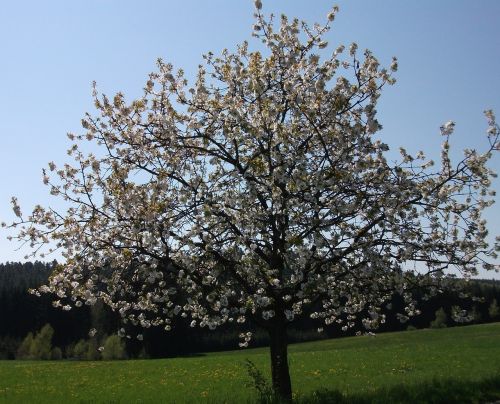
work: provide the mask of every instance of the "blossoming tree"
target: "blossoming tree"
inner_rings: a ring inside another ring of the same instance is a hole
[[[338,323],[346,330],[361,322],[366,330],[374,329],[385,320],[381,307],[396,293],[406,301],[401,320],[418,313],[412,291],[419,286],[437,288],[447,279],[448,268],[455,268],[465,277],[476,274],[478,265],[494,269],[495,248],[488,246],[486,224],[480,213],[493,202],[489,183],[494,174],[486,165],[497,145],[499,131],[492,112],[486,113],[489,124],[484,151],[466,150],[462,161],[451,164],[449,139],[455,125],[449,121],[440,129],[444,139],[440,163],[435,165],[421,152],[414,156],[400,148],[401,160],[391,164],[387,159],[388,146],[373,136],[381,127],[376,118],[376,104],[384,84],[393,84],[397,61],[383,69],[370,51],[358,52],[356,44],[338,47],[327,58],[325,36],[338,10],[334,7],[325,25],[310,26],[298,20],[265,18],[257,1],[253,36],[263,42],[265,51],[250,51],[246,41],[234,53],[224,50],[220,56],[206,55],[193,86],[189,87],[182,71],[160,60],[157,72],[150,75],[141,98],[128,103],[120,92],[111,99],[94,93],[97,116],[87,115],[82,122],[85,134],[69,136],[74,164],[58,168],[50,162],[43,181],[70,206],[65,213],[38,206],[25,218],[13,197],[18,239],[28,242],[37,253],[58,247],[66,260],[39,291],[57,294],[56,305],[68,309],[101,300],[120,313],[123,321],[147,327],[160,325],[169,331],[174,316],[186,317],[193,325],[213,329],[228,322],[242,325],[242,347],[251,339],[244,324],[249,319],[269,332],[273,389],[284,398],[292,397],[287,355],[287,325],[304,315],[317,320],[320,326]],[[80,151],[85,140],[97,145],[95,154]]]

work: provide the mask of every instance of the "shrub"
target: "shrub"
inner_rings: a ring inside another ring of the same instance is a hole
[[[489,307],[488,312],[490,319],[494,319],[498,318],[500,314],[500,310],[496,299],[495,300],[494,298]]]
[[[85,359],[93,361],[100,360],[101,358],[101,354],[98,349],[98,344],[96,339],[92,337],[87,343],[88,348],[85,357]]]
[[[244,365],[247,371],[249,378],[252,380],[245,385],[248,387],[250,387],[256,390],[259,396],[259,403],[272,403],[276,397],[275,396],[272,387],[261,371],[257,368],[253,362],[246,358]]]
[[[143,346],[139,353],[137,357],[139,359],[150,359],[150,355],[147,353],[145,348]]]
[[[430,328],[443,328],[447,327],[447,316],[445,311],[442,307],[435,312],[435,320],[433,320],[430,324]]]
[[[46,360],[52,359],[53,354],[52,343],[52,339],[54,332],[54,330],[50,324],[46,324],[35,336],[30,332],[24,339],[18,349],[16,357],[17,359]],[[62,352],[58,347],[59,352],[56,351],[55,355],[62,357]]]
[[[53,360],[61,360],[63,355],[62,356],[62,352],[61,348],[57,347],[54,347],[51,352],[51,356],[50,359]]]
[[[471,314],[472,318],[472,321],[475,323],[480,323],[482,319],[482,316],[477,306],[473,306],[473,309]]]
[[[72,351],[72,356],[73,358],[81,360],[86,359],[87,354],[88,350],[88,342],[82,339],[77,342]]]
[[[30,359],[30,350],[33,340],[33,335],[30,331],[27,335],[22,342],[19,347],[17,351],[16,359],[20,359],[23,360]]]
[[[75,343],[71,343],[65,347],[64,353],[66,358],[70,359],[74,359],[74,355]]]
[[[105,360],[126,359],[125,344],[118,335],[110,335],[105,341],[104,345],[104,349],[102,352],[102,358]]]
[[[51,358],[52,344],[52,338],[54,333],[54,329],[49,325],[51,324],[46,324],[34,337],[29,350],[31,359],[38,359],[47,360]]]
[[[17,350],[18,350],[21,341],[9,336],[0,337],[0,360],[8,360],[15,359]]]

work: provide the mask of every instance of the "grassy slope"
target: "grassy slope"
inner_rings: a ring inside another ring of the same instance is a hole
[[[188,402],[199,401],[222,402],[244,402],[256,398],[254,391],[244,386],[249,380],[243,365],[245,358],[249,358],[268,376],[268,353],[266,349],[252,349],[238,351],[208,354],[199,357],[111,362],[32,362],[6,361],[0,362],[0,402]],[[397,385],[415,385],[428,382],[436,378],[451,378],[464,383],[477,381],[500,373],[500,323],[436,330],[424,330],[383,334],[372,337],[358,337],[290,345],[290,362],[294,392],[300,396],[321,388],[336,389],[348,394],[369,394],[379,388],[390,388]]]

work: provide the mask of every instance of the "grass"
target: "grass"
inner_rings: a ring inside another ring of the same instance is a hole
[[[294,395],[299,402],[327,403],[336,398],[338,402],[360,403],[371,402],[470,402],[500,399],[500,323],[434,330],[422,330],[382,334],[373,337],[365,336],[290,345],[290,364]],[[15,403],[56,403],[60,402],[81,403],[156,403],[160,402],[177,403],[200,402],[225,403],[240,403],[256,401],[258,397],[246,372],[244,364],[246,357],[269,378],[269,360],[266,348],[206,354],[202,356],[170,359],[97,362],[62,361],[54,362],[0,361],[0,402]]]

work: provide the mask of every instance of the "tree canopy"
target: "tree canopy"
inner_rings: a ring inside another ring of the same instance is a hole
[[[310,25],[297,19],[265,17],[257,0],[253,36],[262,42],[264,51],[252,51],[246,41],[233,51],[205,55],[194,85],[190,86],[182,71],[159,59],[157,72],[151,74],[141,97],[128,103],[121,92],[110,98],[93,91],[97,115],[87,114],[82,121],[84,134],[69,134],[74,164],[59,168],[51,161],[43,177],[53,195],[58,195],[71,206],[62,213],[38,205],[28,217],[23,216],[16,199],[12,199],[19,239],[27,242],[38,252],[55,247],[62,250],[65,262],[39,292],[52,292],[63,309],[95,303],[99,298],[121,314],[123,321],[148,327],[159,324],[169,330],[174,316],[188,317],[193,325],[213,329],[228,322],[245,323],[249,318],[270,332],[273,385],[282,396],[290,397],[291,388],[286,359],[286,325],[304,314],[318,320],[318,327],[336,323],[349,330],[360,318],[366,330],[374,329],[385,320],[379,308],[397,292],[405,299],[402,321],[419,312],[412,292],[423,285],[433,294],[446,280],[449,268],[454,268],[466,277],[476,274],[478,266],[494,269],[495,248],[488,245],[486,224],[481,212],[493,203],[490,187],[494,173],[486,166],[498,144],[499,130],[492,111],[487,111],[488,128],[484,151],[465,150],[463,159],[452,163],[449,146],[455,123],[447,122],[441,128],[443,143],[440,161],[436,164],[420,152],[413,156],[401,147],[399,162],[390,162],[387,157],[388,146],[375,136],[381,127],[376,117],[376,105],[384,85],[395,83],[396,59],[385,69],[369,50],[360,52],[356,44],[338,47],[328,54],[326,37],[338,9],[331,10],[325,25]],[[85,153],[80,145],[86,141],[98,146],[98,153]],[[251,336],[243,331],[241,346],[246,346]]]

